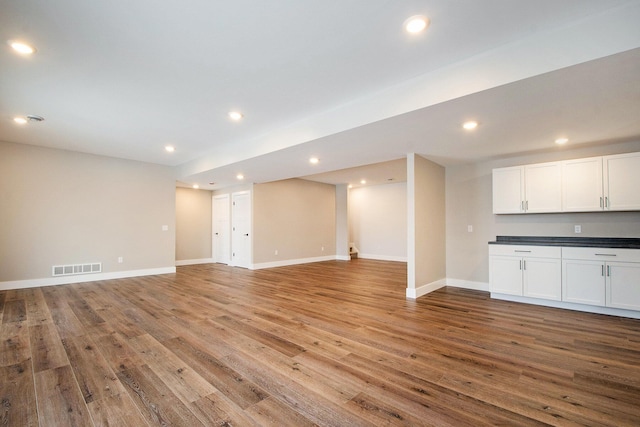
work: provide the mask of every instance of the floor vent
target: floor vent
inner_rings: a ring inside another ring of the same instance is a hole
[[[102,272],[102,263],[89,263],[87,264],[61,265],[55,266],[52,267],[52,276],[62,276],[83,274],[98,273]]]

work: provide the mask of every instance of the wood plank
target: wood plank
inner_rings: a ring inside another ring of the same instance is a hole
[[[138,351],[139,356],[146,364],[172,391],[183,403],[187,404],[195,401],[216,391],[214,387],[200,376],[194,369],[151,336],[147,334],[129,340],[131,347]]]
[[[14,300],[6,301],[4,305],[2,323],[4,324],[16,322],[24,322],[27,318],[26,307],[25,300],[19,299],[21,300]]]
[[[118,377],[125,386],[128,393],[148,423],[152,425],[172,425],[199,426],[203,424],[172,392],[162,381],[146,364],[138,368],[134,368],[118,372]]]
[[[222,361],[210,354],[204,349],[182,338],[175,338],[164,343],[164,345],[190,366],[204,379],[241,408],[244,409],[268,397],[268,394],[255,384],[245,378]]]
[[[57,330],[53,324],[43,323],[29,326],[30,344],[30,348],[32,355],[34,372],[38,372],[67,365],[69,364],[69,360],[65,351],[64,346],[58,334]]]
[[[9,322],[0,324],[0,367],[15,365],[31,358],[31,352],[29,342],[29,330],[25,323],[21,322]]]
[[[38,418],[33,376],[30,361],[24,361],[15,365],[0,367],[0,402],[2,402],[0,409],[0,425],[5,426],[38,426]]]
[[[24,291],[27,291],[25,296],[28,325],[31,326],[41,324],[52,324],[53,320],[47,305],[43,294],[41,288],[31,288]]]
[[[77,384],[87,404],[95,400],[105,400],[111,397],[119,394],[125,391],[123,386],[118,380],[114,372],[98,350],[96,345],[90,337],[84,336],[79,337],[68,337],[62,341],[70,365],[73,370]]]
[[[82,395],[75,380],[71,367],[69,365],[35,373],[35,383],[39,421],[41,426],[89,426],[93,425],[89,412]]]
[[[129,395],[125,392],[94,400],[87,405],[89,409],[95,426],[108,426],[113,427],[120,426],[124,427],[137,426],[145,426],[149,424],[135,405]]]

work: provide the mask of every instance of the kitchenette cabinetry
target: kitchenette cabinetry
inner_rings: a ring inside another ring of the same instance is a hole
[[[489,283],[492,297],[536,304],[575,309],[640,318],[640,238],[597,238],[498,236],[497,240],[489,243]]]
[[[563,300],[576,303],[612,307],[633,310],[640,310],[640,250],[600,248],[563,248],[562,262],[563,276]]]
[[[492,292],[555,300],[561,300],[561,249],[554,247],[503,245],[491,245],[489,249],[490,259],[490,285]]]
[[[640,191],[636,188],[640,180],[640,153],[622,154],[518,166],[494,169],[492,173],[493,183],[493,213],[498,214],[564,212],[583,212],[640,210]]]

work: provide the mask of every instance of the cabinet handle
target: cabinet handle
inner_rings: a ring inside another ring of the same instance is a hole
[[[611,266],[607,265],[607,277],[610,277],[611,276],[610,271],[610,267]]]
[[[603,197],[600,197],[600,208],[603,208],[604,207],[603,202]]]
[[[601,266],[601,274],[604,278],[605,274],[604,268],[605,268],[604,264],[603,263]]]
[[[530,253],[532,251],[530,250],[514,250],[514,252]]]
[[[525,203],[525,211],[528,211],[528,199]]]
[[[519,269],[522,270],[522,260],[520,260],[519,265]]]
[[[526,270],[526,260],[523,260],[523,270]]]
[[[604,201],[605,199],[605,204],[604,202],[605,208],[607,208],[609,207],[608,201],[608,197],[605,196]]]
[[[595,253],[596,256],[609,256],[614,257],[618,255],[615,254],[609,254],[599,253]]]
[[[521,201],[521,211],[523,212],[525,211],[524,202],[525,201]]]

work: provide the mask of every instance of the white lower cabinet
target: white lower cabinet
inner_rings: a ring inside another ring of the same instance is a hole
[[[604,264],[598,261],[568,259],[563,259],[562,265],[563,271],[563,301],[584,304],[600,306],[605,306],[606,302],[605,279],[604,273],[605,271]]]
[[[508,245],[490,245],[489,249],[490,271],[490,291],[495,293],[522,296],[561,301],[561,248],[555,247]]]
[[[588,248],[563,248],[563,301],[591,305],[602,306],[632,310],[640,310],[640,250],[628,249]]]
[[[634,249],[510,245],[491,244],[489,248],[489,280],[491,293],[557,301],[592,306],[606,307],[617,309],[640,311],[640,250]]]

